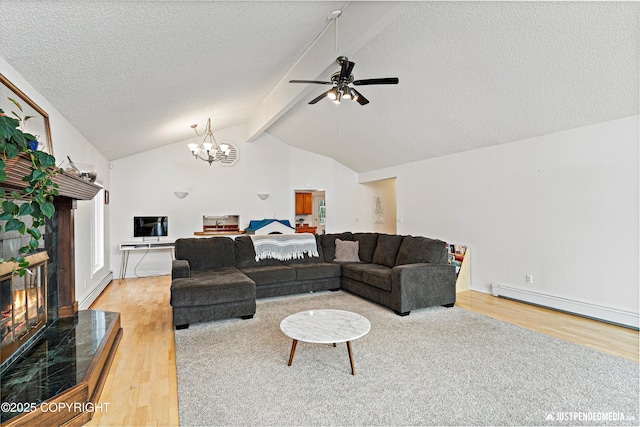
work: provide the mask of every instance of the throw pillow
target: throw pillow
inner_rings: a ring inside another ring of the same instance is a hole
[[[359,262],[360,260],[358,255],[359,249],[359,242],[355,241],[344,241],[336,238],[335,243],[335,257],[334,261],[343,262]]]
[[[353,241],[353,234],[350,232],[344,232],[342,233],[338,233],[324,234],[320,235],[320,239],[323,252],[324,256],[324,260],[333,260],[335,257],[335,241],[337,237],[344,241]]]

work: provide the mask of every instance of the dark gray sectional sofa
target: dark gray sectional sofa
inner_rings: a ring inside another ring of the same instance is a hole
[[[253,244],[250,236],[240,236],[234,240],[228,237],[194,238],[178,239],[175,244],[175,259],[172,266],[171,303],[173,310],[173,322],[177,329],[185,328],[192,323],[237,317],[252,318],[256,309],[256,298],[287,295],[314,291],[343,289],[392,309],[399,315],[408,315],[411,310],[439,305],[452,306],[456,301],[455,280],[455,267],[448,265],[446,244],[442,241],[421,237],[368,233],[347,233],[316,235],[319,256],[286,261],[271,259],[256,261]],[[359,243],[358,262],[335,262],[336,239]]]

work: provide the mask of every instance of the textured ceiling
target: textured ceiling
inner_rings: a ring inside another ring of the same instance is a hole
[[[199,123],[201,130],[211,116],[214,130],[242,123],[325,27],[331,10],[339,8],[345,2],[115,1],[71,0],[67,1],[0,0],[0,55],[40,92],[94,145],[110,160],[194,137],[190,124]]]
[[[266,131],[288,144],[333,158],[357,171],[362,172],[511,141],[638,114],[639,71],[640,3],[630,2],[407,2],[405,9],[356,51],[350,53],[356,79],[395,76],[401,80],[398,86],[363,86],[358,89],[372,102],[365,106],[344,102],[338,107],[325,99],[314,106],[306,103],[327,88],[311,84],[303,98]],[[19,72],[110,160],[189,138],[193,135],[189,125],[212,117],[214,130],[245,122],[323,29],[330,11],[342,7],[345,2],[65,1],[0,0],[0,55]],[[326,78],[338,67],[329,63]],[[296,78],[316,79],[317,75]]]
[[[337,159],[354,170],[363,172],[443,155],[522,139],[638,114],[639,3],[557,2],[421,2],[413,5],[349,59],[356,63],[353,73],[357,78],[396,76],[401,80],[398,86],[362,86],[358,88],[371,102],[364,107],[352,102],[335,105],[327,100],[311,106],[305,103],[325,89],[317,85],[308,96],[267,131],[289,144]]]

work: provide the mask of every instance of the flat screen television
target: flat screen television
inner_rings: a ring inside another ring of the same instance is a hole
[[[134,216],[134,237],[164,237],[168,236],[168,216]]]

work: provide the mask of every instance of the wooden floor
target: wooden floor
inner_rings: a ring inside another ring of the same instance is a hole
[[[137,426],[146,425],[179,426],[174,337],[171,308],[169,304],[170,276],[160,276],[147,278],[119,280],[114,280],[94,303],[91,308],[100,310],[120,312],[123,335],[98,402],[108,402],[108,410],[96,411],[92,420],[86,425],[103,426]]]
[[[457,293],[456,306],[481,314],[501,320],[597,350],[634,361],[639,363],[639,341],[640,335],[639,331],[573,315],[493,296],[488,294],[472,291]]]
[[[161,276],[113,281],[93,305],[93,309],[121,312],[122,326],[124,333],[99,401],[108,404],[108,410],[97,411],[88,425],[101,426],[157,425],[168,426],[179,426],[174,338],[169,297],[170,276]],[[625,328],[504,299],[473,291],[458,293],[456,306],[624,358],[639,362],[639,332]]]

